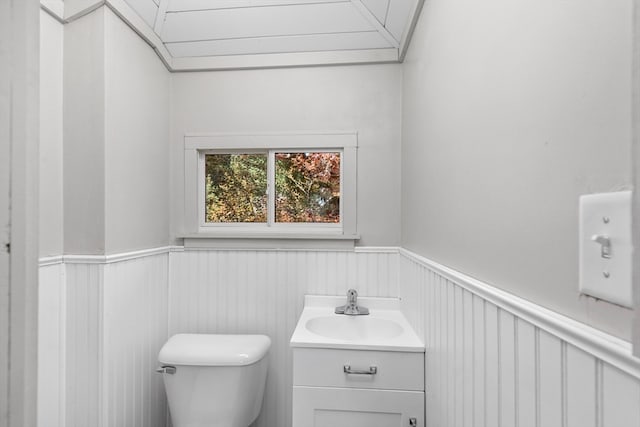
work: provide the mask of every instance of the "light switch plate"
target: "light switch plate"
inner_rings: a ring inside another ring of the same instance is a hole
[[[631,308],[633,303],[632,296],[631,268],[632,256],[631,231],[631,191],[626,191],[586,195],[580,197],[579,257],[580,275],[579,286],[580,292],[600,299]],[[606,248],[607,238],[610,243],[610,248]],[[606,253],[610,252],[608,259]]]

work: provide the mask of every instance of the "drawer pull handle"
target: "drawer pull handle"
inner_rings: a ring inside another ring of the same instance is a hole
[[[373,375],[377,374],[377,367],[375,366],[370,366],[368,370],[362,370],[352,369],[350,365],[344,365],[343,369],[344,373],[348,374],[365,375]]]

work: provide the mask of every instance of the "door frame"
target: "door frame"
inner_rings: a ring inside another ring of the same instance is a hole
[[[633,338],[633,354],[640,358],[640,193],[640,70],[640,0],[634,0],[633,7],[633,25],[632,34],[633,38],[632,49],[632,154],[632,183],[633,187],[632,198],[632,242],[634,248],[632,262],[633,275],[634,315],[632,332]]]
[[[39,0],[0,0],[0,158],[0,256],[0,425],[10,427],[35,427],[37,422],[37,332],[38,232],[39,98]]]

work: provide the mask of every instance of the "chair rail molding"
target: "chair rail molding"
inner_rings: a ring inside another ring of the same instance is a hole
[[[448,279],[453,283],[516,317],[524,320],[556,337],[585,351],[636,378],[640,379],[640,359],[633,356],[631,344],[623,340],[536,304],[499,289],[421,256],[401,247],[399,251],[401,256],[420,264]]]

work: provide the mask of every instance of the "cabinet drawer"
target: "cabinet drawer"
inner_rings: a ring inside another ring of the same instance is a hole
[[[293,350],[294,385],[301,386],[335,387],[352,388],[424,391],[424,353],[410,352],[399,352],[343,350],[308,348],[297,348]],[[344,372],[345,364],[353,370],[364,371],[369,371],[370,367],[375,367],[376,374],[350,374]]]
[[[412,419],[415,419],[415,426],[424,427],[424,392],[331,388],[324,388],[293,386],[293,427],[410,427]]]

